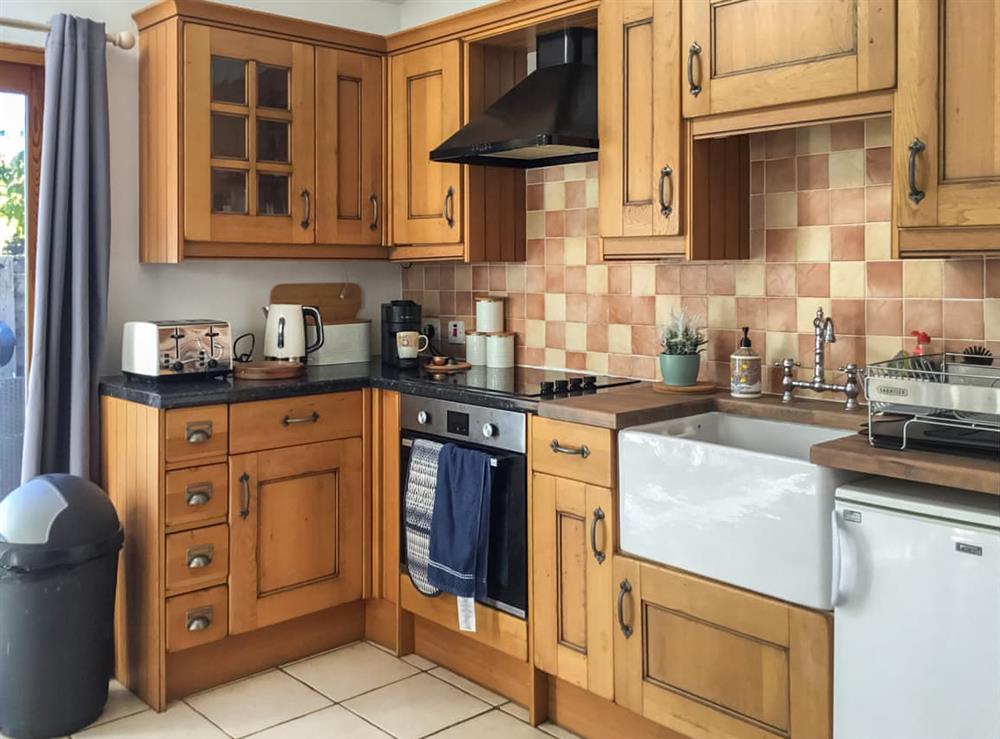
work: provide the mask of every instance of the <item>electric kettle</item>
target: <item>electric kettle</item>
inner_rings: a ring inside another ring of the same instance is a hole
[[[292,304],[273,304],[263,307],[266,318],[264,350],[265,360],[305,361],[306,355],[320,348],[324,341],[322,318],[316,307]],[[309,314],[314,318],[316,330],[315,342],[307,346],[306,342],[305,319]]]

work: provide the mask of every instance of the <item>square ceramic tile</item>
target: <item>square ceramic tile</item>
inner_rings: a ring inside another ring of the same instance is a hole
[[[339,702],[418,673],[418,668],[367,643],[359,643],[298,662],[282,668],[288,673],[333,700]]]
[[[450,726],[489,710],[490,705],[426,673],[421,674],[365,694],[344,703],[344,707],[399,739],[416,739]]]
[[[798,224],[797,201],[796,193],[792,192],[771,194],[764,196],[765,202],[765,224],[767,228],[779,228],[794,227]]]
[[[422,671],[429,670],[437,667],[437,664],[417,654],[411,654],[400,658]]]
[[[566,298],[565,294],[557,293],[546,293],[544,297],[545,313],[545,319],[548,321],[562,321],[566,320]]]
[[[252,735],[253,739],[329,739],[333,737],[342,737],[352,739],[391,739],[391,736],[340,706],[331,706],[318,711],[270,728]]]
[[[538,727],[545,733],[558,739],[580,739],[579,736],[551,722],[545,722]]]
[[[109,684],[108,698],[101,716],[90,726],[98,726],[102,724],[148,710],[149,706],[142,701],[116,680],[112,679]]]
[[[151,710],[146,711],[79,732],[72,736],[84,739],[135,739],[139,737],[147,737],[159,739],[227,739],[227,735],[215,725],[184,703],[175,703],[162,713],[157,713]]]
[[[891,146],[891,119],[887,116],[865,120],[865,146],[869,148]]]
[[[758,296],[764,294],[764,284],[765,266],[761,264],[737,264],[734,269],[735,291],[738,296]]]
[[[829,155],[829,187],[834,188],[851,188],[863,186],[865,182],[865,160],[864,149],[835,152]]]
[[[241,737],[330,705],[330,701],[312,689],[279,670],[274,670],[187,697],[185,702],[233,737]]]
[[[808,190],[826,188],[830,187],[829,178],[829,163],[827,154],[815,154],[817,155],[802,156],[797,158],[797,190]]]
[[[831,137],[829,124],[818,124],[820,125],[806,126],[795,128],[796,142],[796,149],[798,154],[816,154],[828,152],[830,148]]]
[[[493,710],[452,727],[434,735],[436,739],[468,739],[472,737],[495,737],[499,739],[547,739],[548,735],[508,714],[498,710]]]
[[[439,667],[430,671],[430,674],[456,687],[493,706],[498,706],[507,702],[506,698],[443,667]]]

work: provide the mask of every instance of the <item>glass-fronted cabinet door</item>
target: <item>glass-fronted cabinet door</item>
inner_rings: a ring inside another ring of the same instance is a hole
[[[284,244],[313,243],[315,234],[314,79],[313,46],[191,24],[184,31],[183,159],[184,163],[184,231],[187,241]]]

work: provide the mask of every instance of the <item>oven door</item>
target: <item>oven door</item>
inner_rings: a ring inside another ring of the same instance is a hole
[[[526,619],[528,582],[527,561],[527,481],[526,458],[523,454],[499,451],[473,444],[462,443],[456,446],[481,451],[491,456],[492,476],[490,525],[488,553],[486,604],[522,619]],[[402,571],[407,572],[405,531],[405,495],[409,466],[410,449],[415,439],[422,438],[441,443],[456,443],[450,440],[429,435],[404,431],[401,437],[400,461],[400,554]]]

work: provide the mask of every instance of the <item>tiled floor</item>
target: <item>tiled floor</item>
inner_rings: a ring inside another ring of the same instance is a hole
[[[373,644],[360,642],[349,645],[200,693],[173,704],[165,713],[157,714],[115,682],[104,714],[94,725],[72,736],[85,739],[226,739],[231,736],[265,739],[415,739],[432,735],[444,739],[491,737],[499,739],[571,739],[576,736],[551,723],[536,729],[526,724],[527,711],[499,695],[417,655],[399,659]]]

